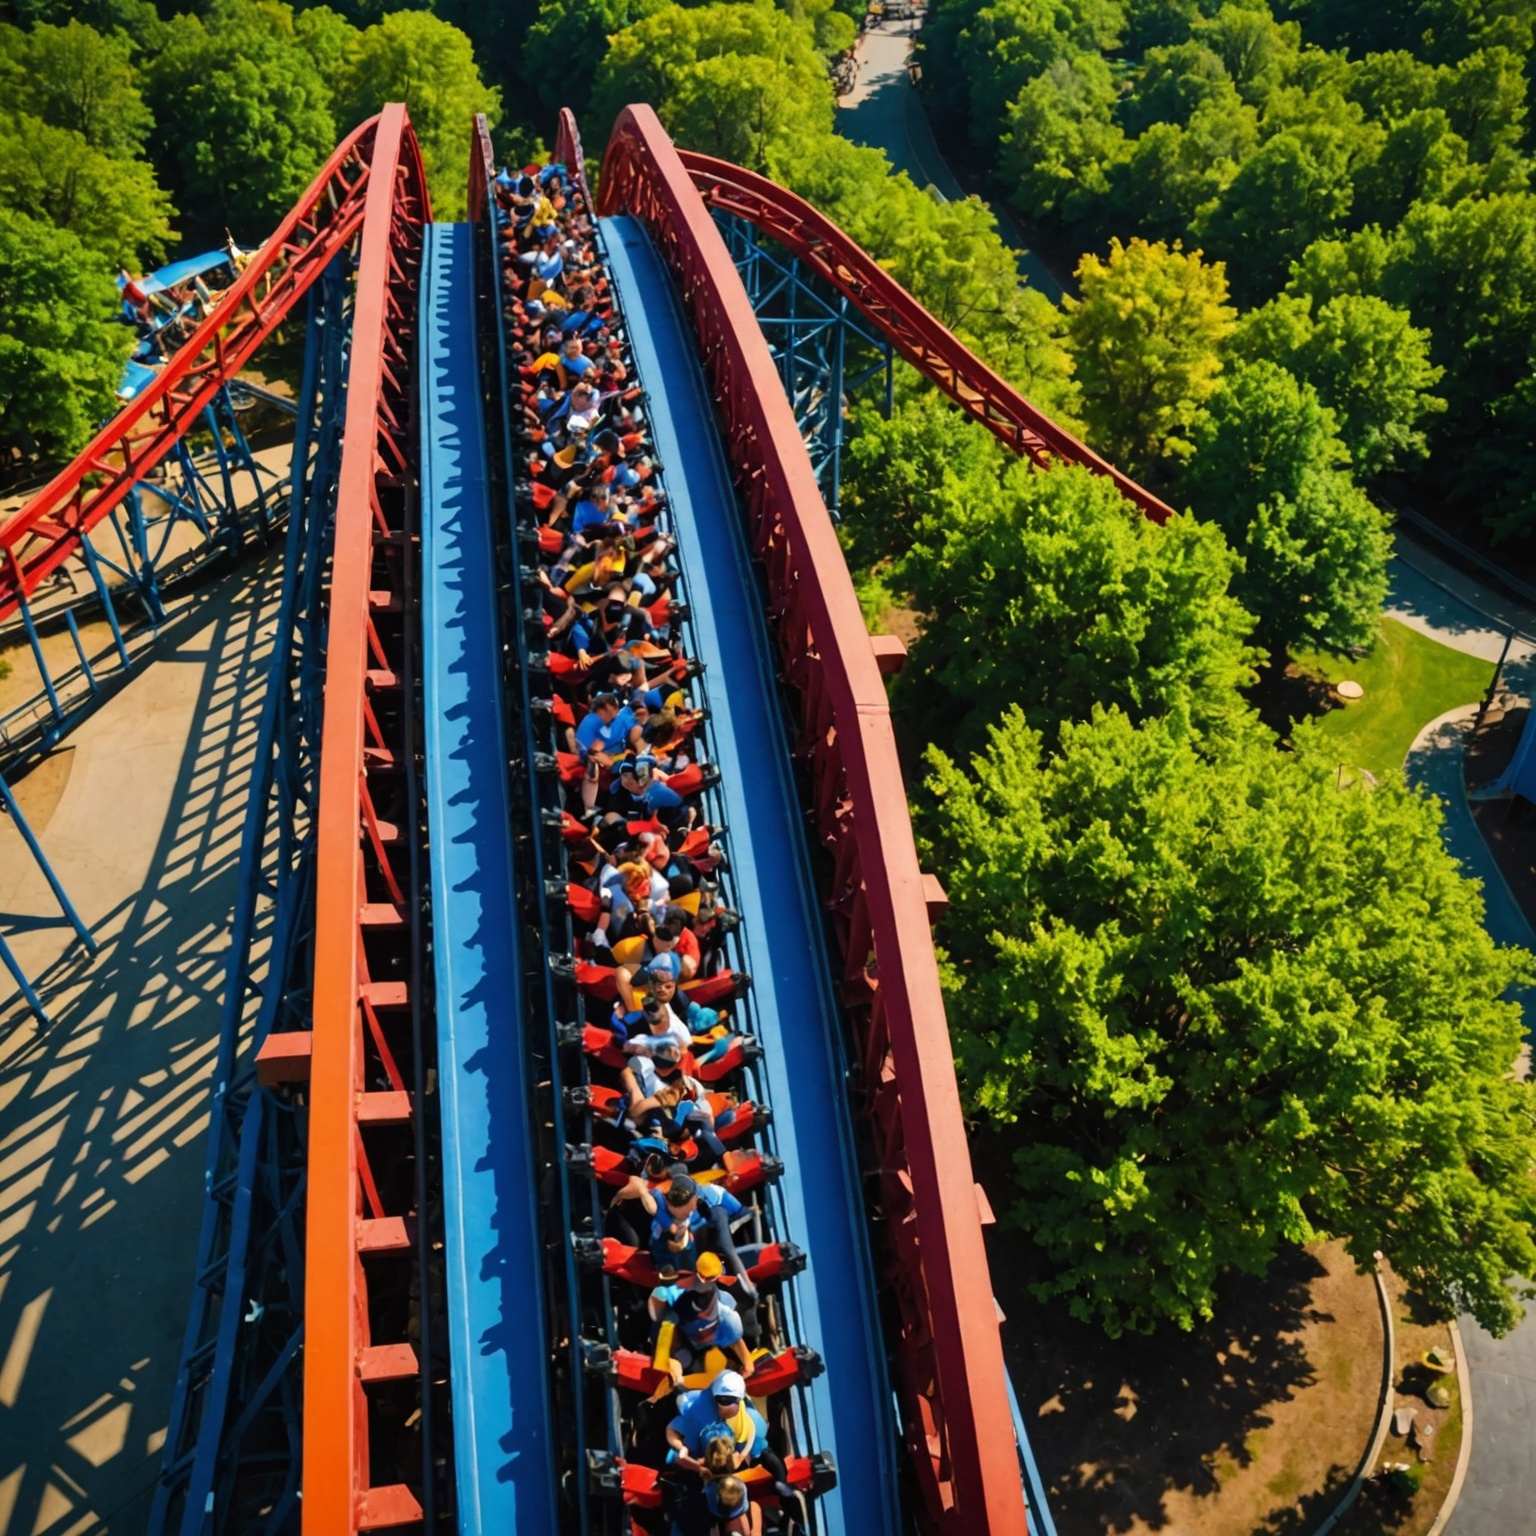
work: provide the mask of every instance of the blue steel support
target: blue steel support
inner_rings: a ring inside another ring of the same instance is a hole
[[[110,519],[121,550],[120,560],[104,553],[88,538],[81,543],[81,556],[92,586],[66,606],[54,605],[41,612],[22,603],[19,618],[37,661],[41,691],[0,718],[0,765],[14,771],[54,745],[100,703],[110,685],[124,681],[133,668],[155,654],[150,646],[131,647],[130,642],[159,629],[171,616],[166,600],[166,583],[204,560],[238,552],[249,536],[265,545],[274,525],[263,477],[276,474],[259,464],[240,425],[233,395],[226,385],[205,410],[202,421],[211,440],[214,480],[185,439],[177,443],[161,478],[142,481],[128,493],[125,527],[115,511]],[[38,639],[39,629],[63,624],[71,628],[79,663],[62,674],[54,674],[46,664]],[[112,651],[88,657],[78,634],[78,612],[99,607],[112,632]],[[108,576],[119,582],[117,597],[127,590],[142,600],[144,617],[125,631]],[[252,528],[246,526],[237,489],[237,477],[248,474],[254,494]],[[177,530],[185,525],[195,530],[199,538],[176,554],[168,554]]]
[[[10,816],[49,885],[63,913],[89,954],[95,955],[98,946],[88,927],[84,924],[42,849],[3,775],[0,775],[0,810]]]
[[[270,1033],[308,1025],[314,878],[312,820],[324,662],[323,579],[331,533],[344,407],[348,328],[344,258],[339,257],[310,296],[304,378],[297,418],[281,596],[245,819],[208,1135],[204,1209],[192,1298],[164,1452],[148,1528],[153,1536],[296,1532],[298,1526],[301,1416],[297,1373],[302,1356],[304,1129],[302,1106],[257,1082],[256,1054]]]
[[[92,693],[98,691],[99,685],[84,648],[79,631],[77,620],[73,609],[69,609],[64,613],[77,657],[79,667]]]
[[[767,341],[831,513],[838,516],[847,401],[879,377],[884,387],[878,398],[887,417],[894,404],[894,356],[889,340],[867,326],[845,297],[831,292],[818,280],[806,275],[798,259],[759,238],[753,225],[730,214],[715,214]]]

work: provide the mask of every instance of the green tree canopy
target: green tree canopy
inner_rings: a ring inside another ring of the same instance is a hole
[[[1002,169],[1013,203],[1035,220],[1057,215],[1070,222],[1106,191],[1110,169],[1123,153],[1124,135],[1111,114],[1118,91],[1108,65],[1096,54],[1080,52],[1059,59],[1025,84],[1006,110],[1002,146]]]
[[[1197,511],[1225,529],[1246,567],[1232,589],[1258,620],[1257,637],[1276,654],[1293,645],[1320,646],[1340,651],[1371,644],[1387,589],[1388,521],[1342,469],[1348,454],[1337,434],[1335,417],[1311,388],[1274,363],[1256,362],[1230,369],[1196,430],[1196,450],[1179,484]]]
[[[153,121],[137,87],[130,44],[124,36],[101,33],[73,19],[66,26],[40,25],[28,32],[0,25],[0,82],[4,85],[8,109],[28,112],[53,126],[79,133],[91,148],[107,156],[130,157],[141,151]]]
[[[1436,802],[1390,782],[1374,791],[1340,792],[1328,753],[1279,754],[1266,739],[1226,739],[1211,757],[1172,721],[1133,725],[1116,711],[1064,729],[1052,755],[1016,708],[994,726],[987,750],[962,765],[934,748],[919,812],[920,852],[943,872],[950,903],[938,930],[947,1006],[967,1101],[984,1120],[1010,1129],[1015,1194],[1005,1220],[1032,1240],[1051,1270],[1033,1289],[1114,1333],[1206,1320],[1224,1272],[1262,1273],[1282,1245],[1336,1235],[1363,1268],[1379,1249],[1410,1284],[1501,1333],[1519,1316],[1505,1278],[1534,1272],[1533,1089],[1510,1072],[1522,1039],[1518,1007],[1502,999],[1531,959],[1490,941],[1478,890],[1443,849]]]
[[[1295,22],[1278,23],[1265,0],[1249,0],[1245,3],[1225,3],[1211,16],[1198,19],[1191,28],[1192,36],[1218,57],[1245,100],[1261,105],[1269,92],[1286,80],[1296,63],[1300,46],[1300,28]]]
[[[1232,343],[1236,354],[1252,361],[1272,360],[1312,387],[1334,414],[1338,430],[1357,475],[1369,476],[1427,454],[1428,440],[1421,426],[1427,415],[1444,410],[1444,402],[1431,392],[1444,372],[1429,360],[1430,334],[1413,326],[1408,313],[1373,295],[1344,295],[1330,299],[1314,312],[1310,300],[1283,295],[1244,316]]]
[[[166,194],[157,186],[152,168],[144,161],[112,158],[93,148],[80,133],[52,126],[23,112],[0,120],[0,206],[70,232],[97,251],[101,267],[115,275],[118,266],[151,263],[164,254],[172,238],[170,220],[174,212]]]
[[[607,48],[607,39],[659,8],[662,0],[544,0],[526,38],[524,65],[544,112],[553,116],[564,105],[584,113],[590,99],[594,76]]]
[[[1236,293],[1251,300],[1273,294],[1286,279],[1290,265],[1311,244],[1342,229],[1354,198],[1350,142],[1341,131],[1320,125],[1279,133],[1269,139],[1244,163],[1201,223],[1200,233],[1214,254],[1226,259]]]
[[[594,79],[591,117],[604,135],[622,107],[637,100],[653,103],[665,124],[674,131],[685,106],[689,115],[684,127],[713,126],[728,102],[707,109],[703,98],[711,90],[728,98],[727,65],[702,76],[693,67],[708,59],[744,60],[751,57],[769,61],[777,68],[777,87],[786,121],[797,118],[809,133],[831,128],[834,100],[824,61],[817,50],[812,27],[787,16],[765,0],[748,3],[717,3],[688,8],[674,4],[663,5],[614,35]],[[684,145],[716,153],[716,146],[708,140],[691,142],[683,135]],[[754,79],[761,81],[764,72],[754,68]]]
[[[1063,300],[1081,390],[1082,412],[1097,447],[1115,462],[1140,474],[1191,452],[1191,432],[1221,375],[1221,346],[1233,330],[1237,316],[1226,300],[1226,275],[1222,263],[1204,264],[1199,253],[1136,239],[1125,245],[1112,240],[1107,259],[1085,254],[1077,270],[1081,296]]]
[[[1238,99],[1234,85],[1220,57],[1208,47],[1191,39],[1175,45],[1153,48],[1147,52],[1132,89],[1121,105],[1120,118],[1128,132],[1139,134],[1155,123],[1184,124],[1198,107],[1212,101],[1224,102]]]
[[[118,305],[112,270],[97,252],[67,230],[0,205],[0,443],[5,450],[59,457],[75,453],[89,438],[97,425],[117,408],[116,392],[124,363],[136,342],[131,330],[112,320]]]
[[[378,112],[388,101],[405,101],[423,152],[436,217],[461,217],[465,204],[470,126],[472,115],[483,112],[494,127],[500,112],[499,94],[481,81],[467,36],[457,28],[424,11],[396,11],[361,33],[335,97],[337,115],[348,128]]]
[[[1238,562],[1214,526],[1178,516],[1162,527],[1151,524],[1106,478],[1076,466],[1040,471],[1010,459],[1003,471],[962,476],[946,468],[929,487],[928,507],[898,574],[927,618],[897,695],[904,712],[928,739],[980,743],[982,727],[1004,703],[1017,703],[1031,723],[1042,727],[1065,718],[1086,718],[1096,703],[1117,704],[1135,716],[1172,713],[1203,728],[1234,720],[1241,706],[1236,689],[1254,680],[1247,638],[1253,620],[1227,592]]]
[[[1232,93],[1199,106],[1183,128],[1168,122],[1155,123],[1130,144],[1126,153],[1109,171],[1109,222],[1151,240],[1173,241],[1198,224],[1228,186],[1258,141],[1257,113]]]
[[[330,103],[331,88],[296,34],[290,8],[273,0],[213,0],[205,15],[181,17],[163,48],[148,64],[148,92],[157,123],[157,161],[173,170],[172,186],[179,203],[207,235],[227,226],[247,242],[265,238],[325,161],[339,138]]]

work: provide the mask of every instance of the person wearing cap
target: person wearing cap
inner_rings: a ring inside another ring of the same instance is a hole
[[[669,1367],[674,1384],[679,1384],[696,1360],[702,1359],[710,1348],[733,1354],[744,1373],[751,1375],[753,1359],[744,1341],[743,1326],[734,1301],[721,1285],[725,1268],[719,1256],[709,1251],[699,1254],[694,1271],[680,1273],[675,1281],[654,1287],[647,1303],[653,1326],[670,1321],[676,1328]]]
[[[735,1471],[752,1464],[769,1452],[766,1420],[747,1399],[745,1379],[738,1371],[727,1369],[718,1374],[707,1389],[683,1393],[677,1399],[678,1413],[667,1425],[666,1436],[670,1450],[669,1460],[681,1467],[701,1473],[708,1471],[703,1458],[707,1441],[721,1435],[722,1431],[712,1426],[723,1425],[730,1433]]]

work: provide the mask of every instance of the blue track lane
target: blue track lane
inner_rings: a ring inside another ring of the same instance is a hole
[[[538,1236],[537,1184],[530,1127],[528,1070],[521,1037],[523,1010],[501,700],[502,674],[483,408],[477,358],[472,226],[435,223],[427,228],[422,272],[419,380],[425,734],[452,1395],[459,1530],[467,1536],[531,1536],[554,1531],[556,1509]]]
[[[691,332],[674,298],[670,281],[641,226],[628,217],[601,220],[668,489],[701,659],[709,665],[709,704],[747,953],[783,1177],[784,1236],[808,1251],[809,1269],[788,1290],[792,1339],[820,1351],[827,1370],[810,1388],[812,1446],[834,1455],[839,1486],[819,1503],[823,1531],[862,1536],[899,1530],[896,1433],[839,1046],[840,1025],[830,985],[823,935],[759,593]]]

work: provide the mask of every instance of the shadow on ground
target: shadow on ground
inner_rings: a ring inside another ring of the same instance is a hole
[[[101,946],[94,959],[72,946],[37,978],[53,1026],[40,1031],[12,992],[0,1001],[0,1392],[0,1530],[42,1536],[143,1532],[180,1349],[199,1224],[208,1080],[216,1043],[239,843],[280,575],[276,561],[237,570],[157,665],[200,669],[175,780],[159,833],[133,828],[141,809],[130,790],[100,810],[100,838],[135,839],[150,851],[138,887],[120,895],[102,886],[129,866],[121,857],[94,889],[69,883]],[[139,682],[76,738],[105,759],[77,790],[111,788],[114,731],[132,738]],[[13,938],[37,921],[28,914],[5,915],[0,928]],[[178,723],[168,708],[158,728],[169,733]]]
[[[1217,1494],[1224,1479],[1253,1460],[1254,1437],[1274,1423],[1271,1410],[1317,1380],[1298,1334],[1307,1324],[1333,1320],[1313,1305],[1313,1285],[1326,1271],[1310,1253],[1290,1249],[1278,1262],[1267,1285],[1234,1281],[1217,1309],[1218,1323],[1199,1334],[1107,1339],[1101,1329],[1071,1320],[1064,1306],[1014,1302],[1020,1316],[1031,1307],[1027,1341],[1017,1333],[1014,1354],[1035,1356],[1010,1360],[1030,1438],[1062,1533],[1122,1532],[1137,1528],[1174,1530],[1165,1502],[1177,1491],[1200,1498]],[[1295,1511],[1288,1507],[1259,1528],[1270,1536],[1313,1528],[1290,1523]]]

